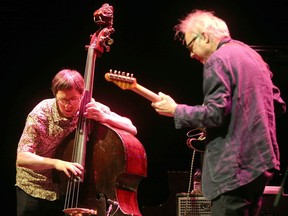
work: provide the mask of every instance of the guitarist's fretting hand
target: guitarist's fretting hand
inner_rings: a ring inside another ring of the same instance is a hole
[[[159,97],[163,100],[156,102],[152,102],[152,106],[155,110],[157,112],[162,115],[170,117],[173,117],[175,112],[175,110],[178,104],[168,95],[165,94],[161,92],[158,93]]]

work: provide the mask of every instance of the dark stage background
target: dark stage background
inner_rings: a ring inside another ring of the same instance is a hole
[[[186,130],[175,130],[172,118],[160,116],[151,107],[149,101],[129,90],[123,90],[112,83],[105,81],[104,74],[112,69],[133,73],[138,83],[155,92],[162,91],[172,96],[179,103],[202,104],[202,65],[195,60],[191,60],[188,52],[179,41],[174,40],[173,26],[187,13],[194,8],[215,10],[216,14],[226,20],[233,38],[241,40],[255,47],[269,63],[274,74],[274,82],[280,87],[284,99],[288,101],[287,49],[288,31],[288,8],[285,0],[266,1],[229,1],[197,0],[135,1],[57,0],[43,1],[29,0],[23,1],[1,0],[0,6],[1,30],[1,65],[2,119],[1,161],[1,212],[8,212],[3,215],[14,215],[16,206],[14,188],[16,147],[23,128],[26,116],[29,112],[40,100],[52,96],[50,85],[52,77],[63,67],[74,68],[84,73],[87,53],[85,47],[90,41],[89,36],[97,30],[92,14],[104,3],[108,3],[114,7],[114,25],[115,33],[111,35],[114,41],[109,52],[96,59],[95,77],[93,97],[118,113],[130,117],[138,129],[138,138],[144,146],[148,159],[148,176],[140,182],[138,190],[140,206],[156,206],[166,202],[170,195],[167,171],[189,171],[192,152],[186,145]],[[287,168],[287,113],[277,121],[278,139],[281,152],[282,174]],[[281,176],[270,184],[280,185]],[[200,161],[196,156],[196,165]]]

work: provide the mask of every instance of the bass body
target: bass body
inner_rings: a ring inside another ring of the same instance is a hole
[[[105,215],[111,205],[111,214],[117,216],[132,215],[141,216],[137,200],[137,189],[141,179],[147,176],[147,158],[145,150],[142,144],[134,135],[119,129],[93,121],[91,121],[91,129],[86,148],[85,168],[83,181],[80,185],[78,197],[78,205],[73,207],[69,211],[81,212],[93,215],[93,211],[97,215]],[[74,133],[68,136],[59,149],[58,156],[65,160],[70,161],[73,155]],[[66,191],[68,181],[67,176],[61,173],[60,182],[62,190]]]

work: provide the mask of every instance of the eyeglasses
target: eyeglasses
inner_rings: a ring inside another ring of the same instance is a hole
[[[69,104],[74,105],[78,104],[78,103],[80,100],[80,98],[72,98],[68,99],[62,98],[61,99],[57,99],[57,100],[60,104],[65,105],[69,103]]]
[[[193,38],[192,39],[186,46],[189,50],[193,50],[193,46],[195,41],[199,36],[199,34]]]

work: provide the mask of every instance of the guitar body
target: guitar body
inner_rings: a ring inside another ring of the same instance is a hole
[[[132,215],[141,215],[138,205],[137,198],[137,187],[142,178],[147,176],[147,158],[144,147],[135,136],[122,130],[92,121],[90,134],[87,143],[86,159],[84,177],[84,181],[80,184],[79,203],[78,208],[94,210],[100,212],[96,215],[103,215],[108,209],[109,202],[105,203],[99,199],[101,195],[105,195],[105,200],[111,200],[118,203],[119,208],[117,211],[117,206],[114,206],[112,212],[116,210],[115,216]],[[71,134],[63,143],[60,155],[63,160],[71,161],[73,150],[73,135]],[[63,189],[65,190],[67,184],[68,178],[61,174],[61,184]]]
[[[186,142],[186,143],[189,148],[198,152],[200,152],[204,153],[206,147],[205,143],[206,135],[206,129],[204,128],[194,128],[187,132],[187,134],[186,134],[188,138]]]

